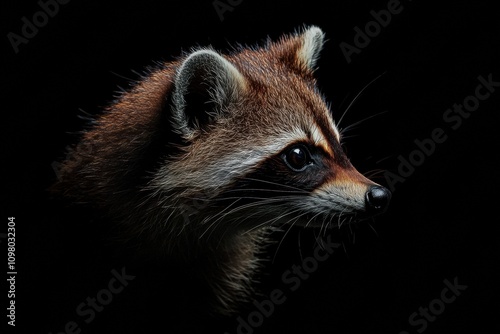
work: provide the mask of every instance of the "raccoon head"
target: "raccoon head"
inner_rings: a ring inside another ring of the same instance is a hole
[[[168,156],[149,185],[154,189],[181,197],[184,203],[198,199],[204,203],[199,222],[213,228],[233,229],[238,230],[286,223],[307,226],[337,225],[347,219],[368,217],[385,211],[390,198],[390,192],[366,178],[353,167],[344,153],[340,144],[341,137],[323,97],[319,94],[313,74],[318,56],[323,44],[324,34],[318,27],[311,27],[304,32],[283,38],[277,43],[268,43],[264,48],[252,49],[244,48],[231,55],[222,55],[210,49],[197,50],[186,57],[175,72],[170,100],[171,124],[183,141],[183,153],[173,158]]]
[[[196,263],[196,270],[210,286],[218,302],[216,309],[225,314],[234,311],[236,302],[249,296],[251,278],[258,265],[259,248],[269,228],[282,224],[325,227],[340,226],[343,222],[378,214],[386,210],[390,197],[389,191],[361,175],[348,160],[340,145],[341,136],[333,120],[331,113],[317,88],[313,74],[324,39],[324,33],[315,26],[258,48],[243,48],[229,55],[223,55],[211,49],[199,49],[172,62],[161,65],[139,81],[101,114],[75,147],[71,149],[59,169],[59,181],[53,189],[76,201],[101,208],[124,228],[120,230],[125,239],[138,239],[142,249],[164,254],[182,263]]]

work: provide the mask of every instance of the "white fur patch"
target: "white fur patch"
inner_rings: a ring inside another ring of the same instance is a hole
[[[324,150],[328,152],[332,155],[334,154],[333,150],[330,147],[328,143],[322,132],[317,126],[316,124],[312,124],[310,128],[312,139],[315,145],[318,146],[323,147]]]
[[[180,188],[193,195],[199,194],[200,188],[207,196],[213,196],[217,194],[219,188],[232,182],[235,178],[243,176],[251,172],[253,167],[257,166],[261,162],[278,153],[290,144],[299,140],[304,140],[307,138],[305,133],[298,129],[293,131],[278,135],[268,139],[266,144],[246,149],[241,148],[231,151],[228,154],[217,157],[217,161],[208,161],[203,164],[189,153],[183,160],[169,162],[163,167],[158,175],[153,181],[153,185],[167,191],[170,189]],[[221,150],[221,152],[227,152],[227,150]]]
[[[333,119],[331,112],[327,111],[326,114],[326,116],[329,122],[329,124],[334,133],[334,134],[339,142],[340,142],[340,133],[336,125],[335,126],[335,122]]]
[[[324,207],[322,208],[328,212],[330,210],[342,211],[348,213],[357,211],[361,211],[365,209],[365,195],[369,184],[357,183],[352,182],[344,185],[334,184],[336,183],[322,185],[322,186],[314,191],[312,196],[313,202],[313,206]]]

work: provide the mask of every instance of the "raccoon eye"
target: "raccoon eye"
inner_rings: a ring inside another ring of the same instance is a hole
[[[297,172],[302,171],[306,168],[307,165],[311,163],[310,155],[307,149],[303,146],[294,146],[285,153],[284,159],[288,166],[293,170]]]

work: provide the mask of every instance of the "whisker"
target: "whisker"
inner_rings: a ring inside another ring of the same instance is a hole
[[[352,106],[358,99],[365,90],[373,83],[377,80],[383,75],[387,73],[386,72],[382,72],[384,73],[380,74],[369,82],[368,84],[363,87],[360,91],[354,98],[343,113],[338,122],[337,123],[337,127],[339,127],[343,119],[346,114],[350,109]]]
[[[345,131],[343,130],[339,130],[341,134],[341,140],[343,144],[347,139],[359,137],[361,136],[358,134],[353,134],[346,136],[344,135]]]
[[[386,110],[381,112],[368,116],[367,117],[349,125],[349,126],[345,127],[347,128],[341,129],[339,127],[339,131],[342,135],[350,130],[351,130],[356,126],[370,119],[381,115],[388,112],[388,110]]]
[[[375,162],[377,164],[382,162],[383,161],[393,157],[393,155],[389,155],[380,159]]]
[[[271,189],[251,188],[244,188],[242,189],[234,189],[226,191],[226,193],[239,192],[245,192],[258,191],[267,192],[286,193],[292,193],[303,194],[308,192],[301,189],[299,190],[287,190]]]
[[[202,233],[199,238],[200,240],[208,231],[208,230],[212,228],[213,225],[217,223],[217,220],[215,221],[209,225],[205,231],[205,232]],[[239,199],[237,199],[221,211],[224,211],[233,205],[237,202],[238,202]]]
[[[303,258],[301,246],[301,232],[299,229],[298,234],[298,247],[299,255],[302,263],[303,259]]]
[[[308,227],[311,222],[319,215],[322,213],[320,212],[316,214],[306,223],[305,227]]]
[[[302,213],[302,214],[295,218],[294,222],[290,224],[289,223],[289,227],[281,239],[275,252],[275,254],[273,257],[272,263],[274,263],[275,260],[282,243],[284,240],[286,236],[290,231],[296,222],[303,216],[307,214],[308,213]]]
[[[351,224],[347,225],[349,226],[350,235],[352,236],[351,243],[355,244],[354,243],[354,233],[352,229],[352,225]]]
[[[338,217],[339,217],[338,222],[338,228],[340,229],[345,221],[346,221],[347,218],[343,218],[345,219],[341,220],[342,219],[342,215],[347,209],[348,208],[343,208],[345,209],[341,211]]]
[[[319,233],[321,236],[321,231],[323,228],[324,226],[325,228],[325,234],[326,236],[326,231],[327,223],[325,227],[325,224],[326,220],[328,217],[328,215],[323,215],[323,219],[320,227],[320,233]]]
[[[296,209],[286,213],[285,213],[279,216],[268,220],[258,225],[253,227],[245,232],[243,233],[246,234],[250,232],[267,224],[272,221],[273,223],[278,220],[288,215],[302,210],[303,209]]]
[[[331,218],[330,218],[328,223],[327,224],[324,234],[325,237],[326,235],[326,229],[332,228],[331,227],[332,221],[335,216],[336,215],[331,215]]]
[[[222,211],[211,217],[206,221],[217,218],[209,227],[210,228],[217,222],[221,222],[224,218],[231,214],[254,207],[262,206],[266,204],[274,203],[279,202],[286,202],[290,199],[296,199],[296,197],[291,197],[287,197],[273,198],[264,198],[259,201],[250,203],[236,207],[225,213],[223,211],[226,211],[227,207]],[[246,217],[246,218],[237,222],[240,224],[244,221],[250,217]],[[242,197],[238,197],[236,201],[230,204],[232,205]],[[253,213],[258,214],[259,212]],[[261,226],[264,224],[260,224]]]
[[[368,226],[370,227],[377,237],[379,237],[378,233],[377,232],[374,227],[369,223],[371,222],[367,222]],[[375,220],[373,219],[372,219],[373,221]]]
[[[377,177],[381,174],[385,173],[386,170],[382,169],[373,169],[375,170],[368,171],[362,174],[368,178],[372,178]]]
[[[266,180],[264,180],[253,178],[246,177],[242,179],[260,182],[272,185],[276,185],[282,187],[286,187],[303,193],[307,193],[308,192],[304,190],[297,187],[295,187],[288,185],[278,183]]]
[[[232,199],[254,199],[258,201],[247,203],[245,204],[235,208],[226,214],[231,214],[243,209],[246,209],[251,208],[256,206],[260,206],[268,204],[272,204],[278,202],[285,202],[301,198],[297,196],[281,196],[283,197],[270,198],[248,197],[239,197],[229,198]]]
[[[342,241],[341,240],[343,248],[345,253],[348,258],[349,258],[349,253],[348,255],[347,249],[345,245],[345,243],[346,242]]]
[[[222,197],[214,199],[214,202],[222,202],[226,200],[237,199],[245,199],[263,201],[267,201],[271,202],[275,201],[290,200],[301,198],[300,196],[289,196],[269,197],[248,196],[235,196],[231,197]]]

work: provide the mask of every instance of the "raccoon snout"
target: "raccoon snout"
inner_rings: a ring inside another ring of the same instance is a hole
[[[381,186],[371,186],[368,190],[365,195],[365,204],[367,213],[373,215],[383,213],[387,208],[389,204],[391,197],[391,192],[387,189]]]

